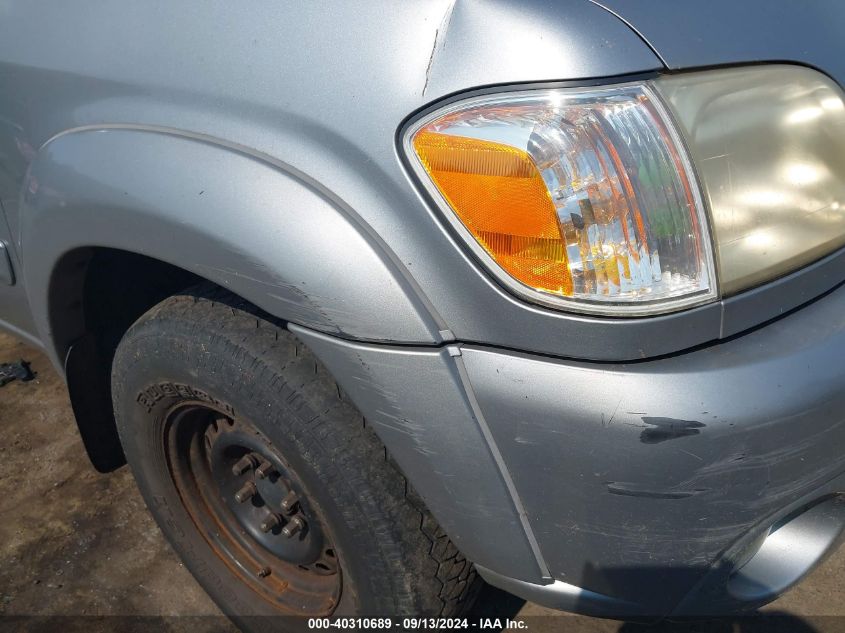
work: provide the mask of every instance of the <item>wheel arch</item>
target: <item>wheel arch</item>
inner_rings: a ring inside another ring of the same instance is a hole
[[[275,316],[317,330],[359,340],[425,343],[439,342],[438,329],[412,281],[385,244],[350,209],[317,184],[264,156],[249,155],[247,149],[173,130],[130,127],[84,128],[58,135],[41,147],[27,174],[21,203],[19,241],[23,273],[39,336],[58,361],[63,347],[52,327],[57,301],[70,291],[61,286],[66,259],[86,248],[108,248],[140,254],[188,271],[224,287]]]
[[[110,127],[76,130],[56,136],[39,150],[27,174],[20,206],[19,243],[23,274],[39,338],[54,364],[65,370],[80,429],[95,466],[104,471],[120,465],[109,395],[103,384],[113,338],[162,298],[203,279],[225,288],[276,318],[347,338],[432,344],[439,342],[438,328],[410,278],[384,244],[341,202],[302,176],[244,149],[168,130]]]
[[[90,460],[99,472],[109,472],[123,465],[125,460],[113,416],[111,388],[111,365],[116,348],[123,335],[137,319],[162,300],[204,280],[188,271],[155,259],[132,252],[100,247],[84,247],[68,252],[57,262],[51,282],[49,318],[54,348],[60,356],[67,382],[70,400],[78,428]]]

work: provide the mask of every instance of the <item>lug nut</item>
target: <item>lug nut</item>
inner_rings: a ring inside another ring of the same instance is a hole
[[[268,461],[263,461],[256,469],[255,474],[261,479],[265,478],[272,474],[275,470],[274,466]]]
[[[298,502],[298,496],[294,491],[290,491],[284,498],[280,504],[283,511],[289,514],[293,512]]]
[[[306,523],[302,517],[297,515],[292,518],[285,526],[282,530],[282,532],[286,537],[291,538],[306,527]]]
[[[274,527],[278,526],[281,522],[281,518],[277,515],[272,513],[267,515],[260,525],[261,532],[267,533],[271,531]]]
[[[260,578],[265,578],[271,574],[271,571],[269,567],[264,567],[260,569],[259,570],[257,574]]]
[[[240,503],[242,503],[253,497],[257,492],[256,487],[254,483],[250,481],[245,484],[235,495],[235,499]]]
[[[232,471],[235,476],[239,476],[248,470],[253,468],[256,462],[255,458],[250,454],[244,456],[232,467]]]

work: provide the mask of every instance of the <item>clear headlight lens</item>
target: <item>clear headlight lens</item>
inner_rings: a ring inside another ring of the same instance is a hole
[[[505,285],[532,300],[585,312],[635,315],[669,311],[711,300],[717,294],[707,224],[697,185],[677,135],[658,100],[645,85],[630,85],[605,89],[532,91],[468,100],[441,110],[417,123],[406,133],[405,148],[415,169],[458,230]]]
[[[845,104],[841,90],[828,76],[803,66],[773,65],[678,74],[657,79],[653,85],[671,105],[685,134],[701,177],[709,204],[719,264],[721,293],[727,296],[787,274],[826,255],[845,245]]]

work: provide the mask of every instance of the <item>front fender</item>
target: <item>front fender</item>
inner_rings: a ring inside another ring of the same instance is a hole
[[[44,145],[30,167],[21,206],[20,243],[23,273],[39,333],[57,362],[63,352],[51,336],[51,276],[62,255],[81,247],[106,247],[134,252],[178,266],[227,288],[276,317],[315,329],[361,340],[386,340],[428,344],[439,342],[438,328],[406,275],[377,236],[369,232],[353,211],[326,197],[301,176],[244,149],[218,144],[212,140],[160,129],[108,128],[86,129],[62,134]]]

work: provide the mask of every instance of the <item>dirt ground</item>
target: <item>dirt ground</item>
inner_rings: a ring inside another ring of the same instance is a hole
[[[147,623],[157,630],[234,630],[217,609],[172,552],[146,510],[127,467],[109,475],[96,474],[88,462],[74,424],[65,387],[42,354],[9,337],[0,334],[0,363],[27,359],[38,376],[29,383],[13,382],[0,389],[0,617],[0,630],[128,630]],[[845,630],[845,603],[842,583],[845,578],[845,549],[817,569],[807,580],[765,609],[765,613],[779,613],[778,624],[752,625],[747,621],[728,623],[719,631],[779,630],[803,632]],[[565,615],[528,603],[520,612],[530,630],[603,632],[653,630],[612,621]],[[486,597],[492,609],[509,609],[507,596],[492,593]],[[693,625],[688,630],[703,630]]]

